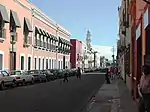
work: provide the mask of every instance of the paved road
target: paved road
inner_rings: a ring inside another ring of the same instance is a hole
[[[93,75],[95,74],[91,75],[87,74],[89,75],[83,75],[82,79],[81,81],[76,79],[75,77],[70,79],[68,83],[64,83],[60,80],[55,81],[47,83],[28,86],[16,88],[10,90],[0,91],[0,110],[3,112],[81,112],[81,111],[86,104],[89,98],[97,92],[100,87],[104,82],[104,75],[98,75],[100,74]]]

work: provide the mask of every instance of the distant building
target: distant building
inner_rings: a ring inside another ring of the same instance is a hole
[[[71,68],[75,68],[79,67],[82,68],[82,61],[83,57],[82,46],[82,42],[76,39],[71,39],[71,44],[72,44],[71,48],[71,52],[70,57]]]
[[[88,68],[89,66],[88,67],[88,62],[89,56],[87,52],[88,52],[87,46],[85,42],[84,44],[82,41],[82,49],[83,55],[82,68]]]

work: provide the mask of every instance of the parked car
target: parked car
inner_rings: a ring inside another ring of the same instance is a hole
[[[77,74],[77,70],[78,69],[74,68],[69,70],[71,71],[69,72],[70,76],[76,76]]]
[[[54,69],[53,74],[58,78],[56,79],[60,79],[64,77],[64,75],[65,71],[62,69]]]
[[[38,82],[36,81],[41,82],[46,82],[47,80],[46,75],[40,70],[31,70],[26,72],[28,73],[26,74],[32,75],[34,77],[34,81],[35,81]]]
[[[55,78],[54,74],[49,71],[51,70],[43,70],[42,72],[46,75],[47,81],[51,81],[56,79]]]
[[[14,77],[10,77],[10,74],[8,72],[1,70],[0,73],[0,89],[4,89],[6,86],[10,86],[14,87],[15,85],[15,81]]]
[[[32,75],[28,74],[26,73],[28,72],[19,71],[21,70],[17,70],[15,71],[11,71],[10,73],[10,77],[13,77],[15,79],[15,83],[18,85],[21,84],[22,85],[26,85],[24,84],[29,83],[33,84],[34,82],[34,77]]]
[[[85,74],[86,73],[90,72],[90,69],[86,68],[84,70]]]

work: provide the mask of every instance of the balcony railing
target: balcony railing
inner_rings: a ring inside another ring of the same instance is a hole
[[[44,45],[42,46],[45,48],[47,48],[47,42],[43,42]]]
[[[0,40],[4,40],[6,37],[6,29],[2,28],[4,29],[0,29]]]
[[[40,40],[40,47],[43,47],[43,41]]]
[[[37,46],[41,47],[40,46],[40,40],[37,40],[36,45]]]
[[[12,32],[10,33],[11,35],[10,42],[11,44],[15,44],[17,41],[18,33],[16,32]]]

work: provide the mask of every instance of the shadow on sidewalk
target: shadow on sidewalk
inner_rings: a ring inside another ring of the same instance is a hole
[[[137,107],[135,103],[131,98],[130,93],[129,95],[129,91],[123,80],[119,79],[120,80],[115,79],[117,80],[113,80],[111,84],[105,84],[107,83],[103,84],[103,85],[98,92],[92,99],[85,110],[83,111],[86,112],[137,112]]]
[[[120,105],[120,109],[121,111],[119,112],[138,112],[138,108],[136,103],[133,101],[132,97],[128,88],[124,82],[123,80],[118,80],[118,86],[120,97],[121,104]]]

